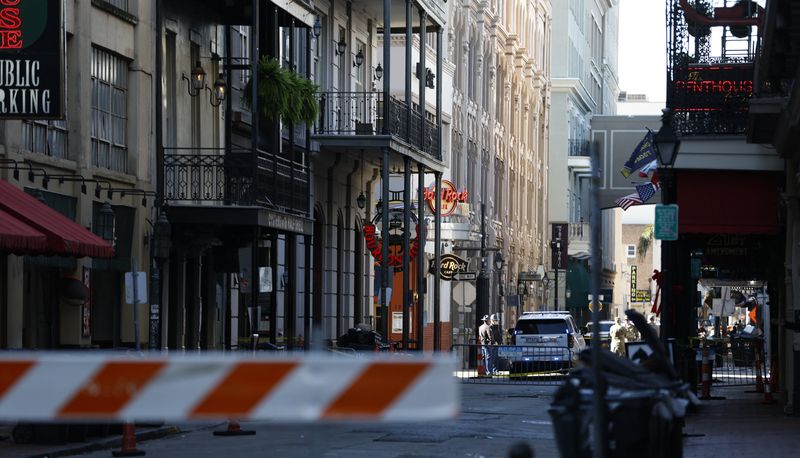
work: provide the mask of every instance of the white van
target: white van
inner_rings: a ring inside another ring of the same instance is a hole
[[[523,313],[518,320],[512,332],[512,343],[515,347],[511,360],[510,369],[511,374],[535,372],[562,371],[571,368],[578,359],[578,353],[586,348],[585,340],[579,331],[572,316],[566,311],[538,311]]]

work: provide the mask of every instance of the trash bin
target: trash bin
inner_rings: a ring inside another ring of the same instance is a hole
[[[755,357],[755,340],[750,338],[735,337],[731,339],[731,348],[734,364],[737,367],[749,367],[754,365]]]

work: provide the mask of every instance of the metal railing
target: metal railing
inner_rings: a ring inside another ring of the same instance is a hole
[[[760,370],[762,379],[767,377],[768,367],[765,361],[763,349],[756,339],[726,338],[724,339],[708,339],[709,355],[712,372],[712,388],[722,386],[756,386]],[[699,342],[695,342],[694,346],[698,377],[700,381],[702,372],[701,348]],[[760,364],[756,365],[756,352],[759,352],[759,358]]]
[[[320,92],[318,96],[320,111],[320,116],[312,131],[318,135],[384,135],[384,122],[388,122],[388,133],[407,142],[429,156],[441,160],[438,148],[439,132],[437,124],[426,119],[424,136],[422,132],[422,117],[418,111],[411,111],[411,123],[409,131],[407,104],[394,97],[389,96],[389,118],[385,121],[383,109],[386,98],[383,92]]]
[[[589,148],[589,141],[573,139],[569,139],[568,142],[568,150],[569,156],[590,156]]]
[[[565,375],[575,366],[576,355],[569,347],[500,345],[456,344],[450,349],[458,361],[455,376],[464,383],[514,384],[553,385],[561,383]]]
[[[165,148],[164,163],[164,199],[176,203],[252,206],[261,206],[293,213],[307,214],[309,207],[308,199],[309,187],[308,167],[304,164],[290,159],[287,154],[275,155],[259,149],[255,155],[251,149],[234,148],[227,152],[220,148]]]

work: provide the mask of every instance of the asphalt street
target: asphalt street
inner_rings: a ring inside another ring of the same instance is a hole
[[[251,457],[255,456],[306,457],[394,457],[398,458],[447,457],[506,457],[512,444],[523,440],[533,447],[537,458],[558,456],[551,423],[547,410],[556,386],[506,385],[476,385],[461,385],[462,412],[458,417],[448,421],[410,423],[323,423],[281,424],[262,422],[244,422],[241,427],[258,432],[255,436],[226,437],[213,436],[212,431],[224,429],[225,423],[209,424],[178,425],[182,433],[138,444],[138,449],[145,451],[148,457]],[[109,458],[110,452],[106,450],[80,456]]]

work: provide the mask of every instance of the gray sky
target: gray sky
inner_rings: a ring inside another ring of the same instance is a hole
[[[619,34],[619,66],[620,90],[638,94],[645,93],[651,102],[665,102],[666,80],[666,33],[665,4],[664,0],[620,0]],[[661,114],[656,109],[655,114]]]

